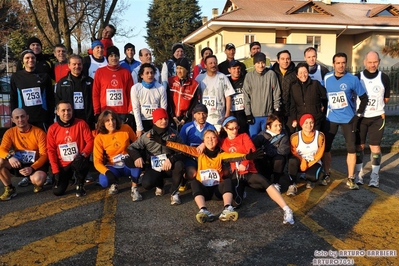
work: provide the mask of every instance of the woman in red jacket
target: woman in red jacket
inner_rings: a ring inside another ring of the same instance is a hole
[[[263,176],[258,173],[252,160],[244,160],[240,162],[231,162],[230,164],[232,172],[232,176],[236,184],[236,202],[240,204],[243,197],[245,186],[249,186],[255,189],[260,189],[265,190],[268,195],[284,210],[284,217],[283,224],[287,223],[294,224],[294,220],[292,211],[286,203],[277,189]],[[222,124],[222,128],[220,133],[221,143],[221,149],[228,153],[241,153],[246,154],[252,150],[256,150],[256,149],[247,133],[238,134],[239,125],[236,118],[232,116],[226,118]]]

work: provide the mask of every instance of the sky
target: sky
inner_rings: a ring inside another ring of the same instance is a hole
[[[136,53],[143,48],[149,48],[146,42],[144,37],[142,37],[146,35],[146,22],[148,19],[147,15],[149,6],[152,1],[148,0],[127,0],[130,5],[129,9],[125,11],[123,15],[124,25],[128,25],[128,23],[134,23],[134,34],[138,36],[136,36],[128,39],[117,35],[113,39],[114,44],[120,49],[121,53],[121,58],[124,58],[123,53],[124,49],[124,45],[129,42],[134,44],[136,48]],[[201,16],[207,16],[209,20],[212,17],[212,8],[218,8],[219,14],[220,15],[227,0],[198,0],[202,12]],[[394,4],[398,4],[399,0],[367,0],[368,3],[381,3],[386,4],[390,3]],[[360,0],[332,0],[332,2],[354,2],[352,3],[360,2]],[[138,60],[138,54],[134,57]]]
[[[152,1],[146,0],[129,0],[128,3],[131,3],[129,8],[123,15],[124,23],[135,23],[134,27],[134,34],[137,34],[137,36],[128,39],[123,37],[118,36],[117,32],[113,39],[114,44],[120,49],[121,53],[121,59],[124,58],[123,53],[123,49],[125,44],[129,42],[135,45],[136,49],[136,53],[135,59],[138,60],[138,51],[143,48],[149,48],[146,42],[144,37],[142,37],[146,35],[146,22],[148,19],[147,15],[149,6]],[[219,14],[221,13],[226,2],[226,0],[198,0],[202,12],[201,16],[208,16],[209,20],[212,16],[212,8],[219,8]]]

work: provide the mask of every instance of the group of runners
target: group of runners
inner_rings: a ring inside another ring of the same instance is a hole
[[[65,45],[57,45],[53,51],[57,61],[55,67],[43,53],[41,41],[34,37],[28,40],[26,50],[22,51],[20,69],[11,76],[11,95],[12,121],[15,125],[4,134],[0,148],[0,178],[6,188],[0,199],[4,201],[9,200],[17,194],[12,182],[12,175],[23,177],[18,186],[33,184],[35,193],[42,191],[45,185],[52,184],[53,194],[63,196],[72,180],[76,187],[76,197],[86,196],[85,186],[91,162],[99,173],[98,184],[107,189],[110,194],[117,194],[120,177],[129,176],[131,180],[131,197],[134,202],[143,200],[143,190],[154,190],[156,197],[164,194],[165,178],[171,177],[170,205],[181,205],[180,193],[191,187],[194,200],[199,210],[195,218],[201,223],[217,220],[216,216],[207,209],[206,201],[215,197],[223,201],[224,209],[218,217],[220,221],[235,221],[238,217],[237,209],[246,196],[245,187],[249,186],[265,192],[283,209],[283,224],[294,224],[293,212],[280,194],[282,177],[290,179],[287,195],[295,196],[297,192],[297,176],[307,180],[307,188],[312,189],[316,183],[327,185],[330,181],[331,148],[339,125],[346,140],[348,175],[347,185],[351,189],[358,189],[365,175],[363,168],[363,152],[367,135],[370,143],[372,169],[369,186],[378,187],[381,158],[380,144],[385,124],[384,106],[389,98],[389,78],[377,68],[380,60],[377,52],[371,51],[364,57],[365,70],[355,76],[346,71],[347,57],[343,52],[333,56],[333,72],[317,64],[317,50],[311,46],[304,51],[304,61],[295,66],[288,50],[280,51],[274,64],[261,52],[261,45],[258,41],[250,44],[251,56],[242,63],[234,59],[236,47],[231,43],[225,45],[226,60],[219,64],[211,48],[207,47],[201,50],[202,61],[191,70],[191,63],[184,55],[184,46],[179,43],[173,45],[170,59],[163,64],[161,71],[153,64],[150,49],[139,49],[139,61],[135,60],[135,46],[129,43],[124,46],[125,59],[121,60],[120,50],[111,43],[116,28],[109,24],[103,31],[103,40],[93,40],[89,55],[84,58],[74,54],[67,58]],[[288,161],[288,174],[283,173]]]

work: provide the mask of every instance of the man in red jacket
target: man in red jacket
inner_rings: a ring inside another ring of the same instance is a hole
[[[107,109],[111,110],[118,114],[118,115],[123,122],[131,126],[135,131],[135,125],[133,125],[134,119],[132,112],[132,106],[130,92],[133,85],[133,81],[131,73],[126,69],[121,67],[119,63],[120,55],[119,48],[112,46],[107,48],[107,56],[108,66],[98,69],[94,78],[92,98],[93,98],[93,105],[95,118],[96,122],[100,113]]]
[[[76,189],[76,196],[79,197],[86,195],[84,187],[85,178],[88,173],[88,163],[90,154],[92,153],[94,141],[89,125],[85,121],[73,117],[72,108],[71,104],[67,101],[60,101],[57,105],[56,111],[57,117],[57,121],[49,127],[47,137],[47,150],[52,172],[54,176],[53,189],[53,193],[57,196],[63,195],[68,187],[71,177],[75,176],[77,184]]]

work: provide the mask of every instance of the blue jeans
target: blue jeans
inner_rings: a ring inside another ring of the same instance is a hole
[[[249,125],[249,134],[251,138],[252,138],[258,134],[260,132],[266,129],[266,126],[267,116],[263,116],[265,117],[255,117],[254,119],[255,123],[253,125]]]
[[[137,183],[137,180],[140,175],[141,171],[141,168],[129,168],[126,166],[125,166],[122,168],[117,168],[113,166],[107,165],[106,167],[117,177],[127,176],[131,176],[133,182]],[[109,181],[106,175],[102,174],[100,174],[99,177],[99,184],[104,188],[109,186]]]

